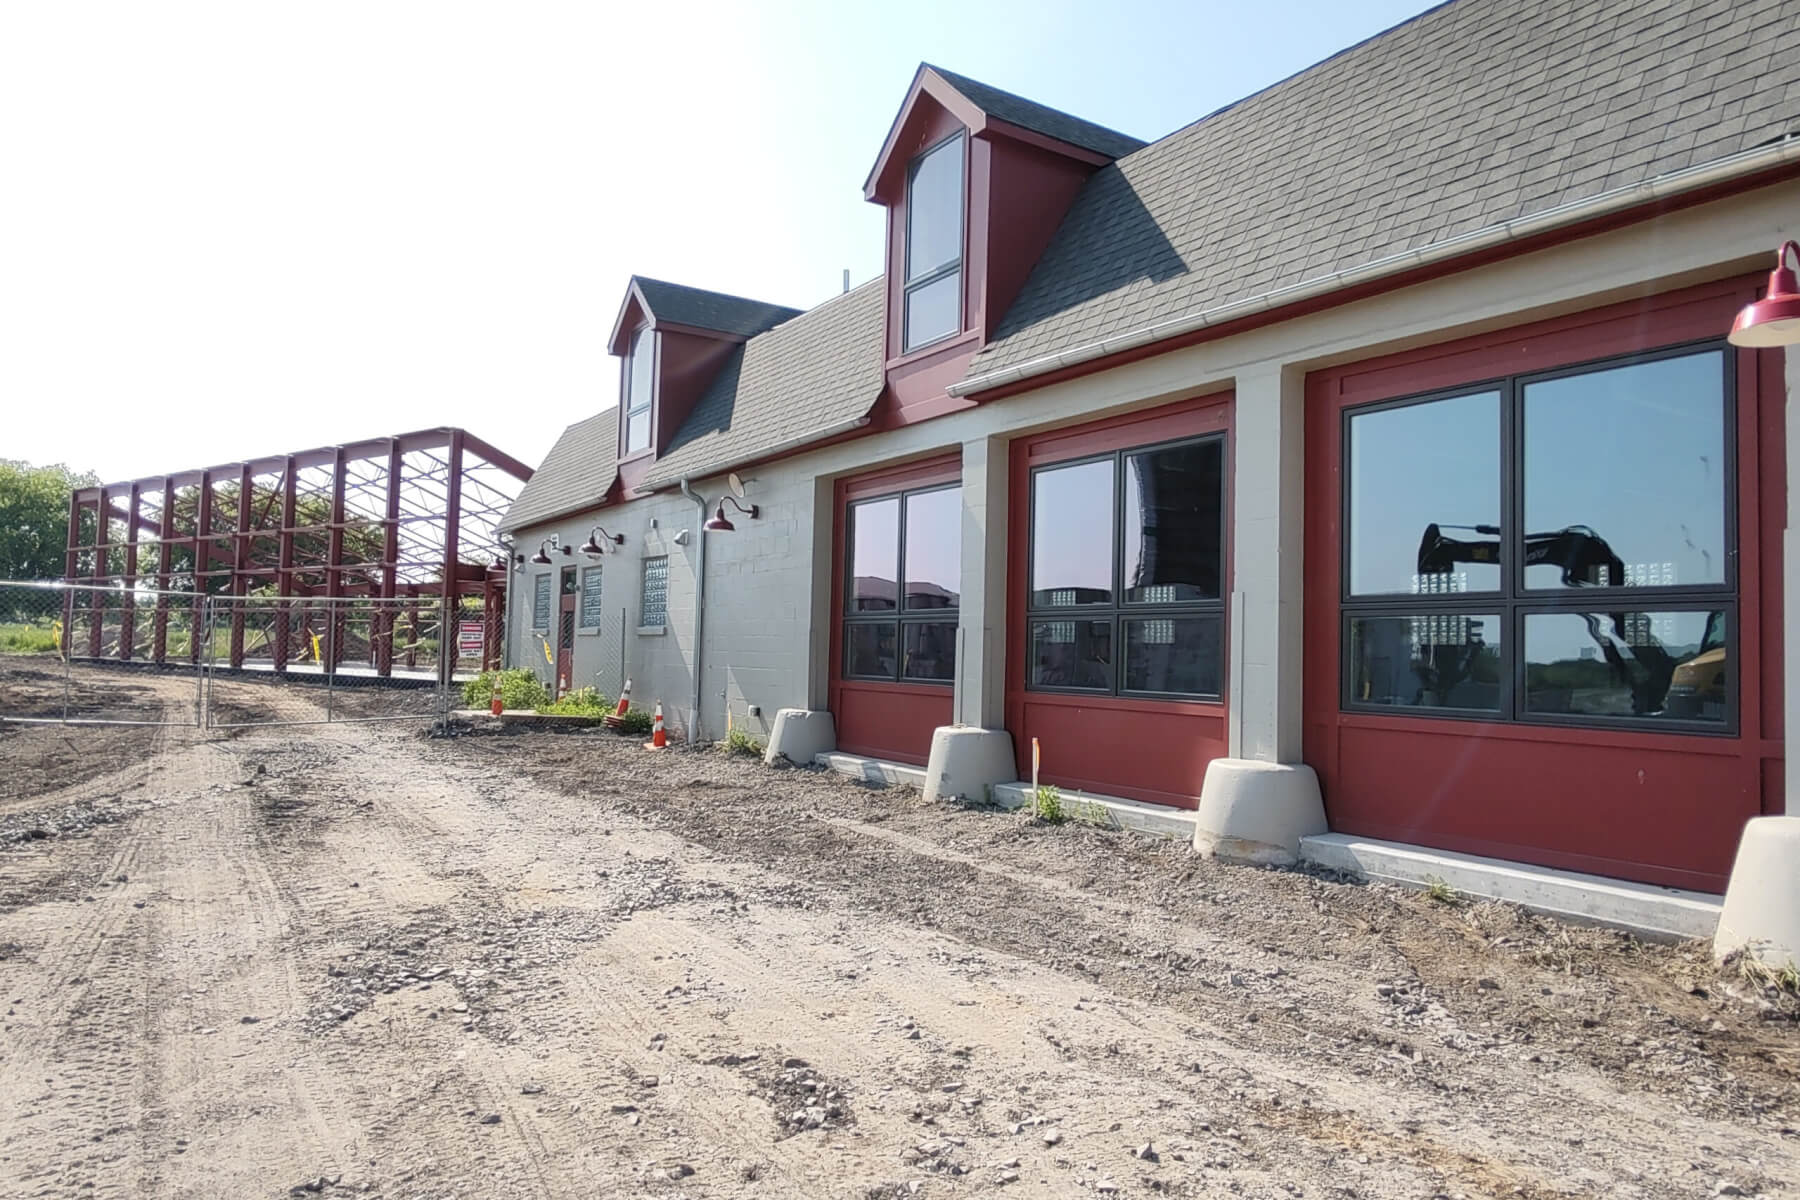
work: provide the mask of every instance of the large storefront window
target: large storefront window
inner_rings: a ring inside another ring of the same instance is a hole
[[[1592,722],[1724,732],[1735,726],[1733,658],[1738,587],[1733,562],[1730,358],[1711,345],[1503,380],[1491,385],[1349,410],[1345,413],[1344,704],[1350,708],[1441,712],[1504,720]]]
[[[1032,473],[1027,685],[1030,689],[1215,698],[1223,692],[1224,438],[1215,436],[1166,446],[1122,451],[1099,458],[1041,467]]]
[[[954,681],[957,614],[961,565],[961,502],[959,485],[899,493],[849,504],[847,515],[843,672],[846,678],[903,682],[948,683]]]

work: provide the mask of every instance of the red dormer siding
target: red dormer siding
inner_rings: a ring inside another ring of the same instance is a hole
[[[995,331],[1084,183],[1110,160],[1107,156],[1042,134],[987,113],[928,66],[918,73],[864,189],[866,198],[887,208],[886,255],[887,320],[885,326],[886,391],[874,417],[878,428],[905,425],[971,406],[970,400],[950,397],[946,387],[963,376],[972,357]],[[960,132],[964,138],[963,253],[961,281],[962,321],[959,333],[909,352],[903,348],[907,250],[909,167],[922,155]]]

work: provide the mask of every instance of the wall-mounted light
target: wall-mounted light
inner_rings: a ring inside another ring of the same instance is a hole
[[[1747,305],[1738,315],[1728,336],[1729,343],[1740,347],[1759,348],[1800,345],[1800,243],[1790,240],[1784,242],[1777,252],[1777,268],[1770,274],[1765,298]],[[1791,252],[1797,267],[1791,270],[1786,263]]]
[[[541,566],[550,565],[551,561],[548,551],[553,545],[552,539],[547,538],[542,540],[539,550],[529,560],[532,564]]]
[[[714,516],[705,522],[703,528],[708,531],[717,532],[729,532],[735,530],[735,525],[726,517],[725,504],[730,503],[739,512],[754,520],[760,516],[759,506],[754,504],[746,506],[734,497],[727,496],[716,506]]]
[[[601,526],[595,525],[587,541],[581,548],[582,553],[591,557],[600,557],[605,552],[599,541],[603,538],[616,545],[623,545],[625,541],[624,535],[615,535],[607,533]]]

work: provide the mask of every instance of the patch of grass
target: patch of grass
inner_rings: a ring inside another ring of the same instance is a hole
[[[463,699],[465,708],[487,710],[497,673],[500,681],[503,706],[509,710],[540,710],[551,701],[547,689],[532,671],[521,667],[496,673],[487,670],[463,684]]]
[[[728,732],[727,738],[719,744],[722,752],[729,754],[760,758],[764,755],[766,748],[764,744],[742,729],[734,728]]]
[[[611,708],[605,696],[596,689],[591,687],[572,690],[556,701],[538,705],[537,712],[544,714],[600,717],[609,713]]]
[[[619,726],[619,733],[635,736],[646,736],[652,733],[654,726],[654,716],[650,711],[631,706],[624,715]]]
[[[15,654],[56,654],[60,651],[58,634],[51,623],[9,623],[0,625],[0,653]]]
[[[1452,907],[1460,906],[1462,898],[1442,877],[1428,876],[1425,881],[1426,885],[1424,892],[1427,898],[1436,903]]]
[[[1036,787],[1031,808],[1031,815],[1038,820],[1050,825],[1060,825],[1068,819],[1069,814],[1065,812],[1060,790],[1053,785],[1044,784]]]

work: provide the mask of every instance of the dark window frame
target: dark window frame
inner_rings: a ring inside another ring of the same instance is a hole
[[[1517,726],[1615,730],[1650,735],[1669,733],[1729,738],[1739,735],[1742,677],[1739,643],[1741,598],[1736,354],[1723,338],[1712,338],[1493,378],[1345,408],[1339,413],[1339,708],[1346,713]],[[1720,583],[1665,585],[1610,585],[1575,588],[1527,587],[1522,559],[1525,499],[1525,388],[1533,384],[1712,352],[1720,353],[1723,446],[1724,578]],[[1352,422],[1357,415],[1430,403],[1488,392],[1499,393],[1500,520],[1498,589],[1460,593],[1351,593],[1352,477]],[[1731,665],[1724,721],[1531,712],[1527,709],[1525,627],[1528,616],[1562,613],[1645,613],[1722,611],[1727,662]],[[1370,617],[1426,617],[1443,615],[1498,616],[1501,689],[1496,709],[1380,705],[1353,700],[1352,621]]]
[[[658,344],[654,327],[646,323],[632,333],[623,367],[623,401],[621,405],[620,452],[621,459],[643,454],[653,449],[655,441],[655,415],[653,406],[656,388],[656,372],[655,363]],[[640,349],[646,349],[650,357],[650,386],[640,403],[632,384]],[[630,432],[632,417],[641,413],[648,413],[648,418],[644,445],[633,448],[630,442]]]
[[[909,354],[957,336],[962,332],[966,314],[965,295],[966,279],[962,274],[966,265],[968,226],[967,202],[968,186],[968,155],[965,131],[960,129],[921,151],[908,165],[905,186],[906,207],[902,232],[904,245],[901,278],[901,354]],[[913,185],[918,170],[925,161],[954,143],[958,145],[959,188],[957,202],[958,252],[955,258],[939,265],[916,278],[911,277],[912,256]],[[956,328],[916,344],[911,340],[909,298],[916,292],[953,274],[958,275]]]
[[[911,497],[961,488],[960,480],[907,487],[846,499],[844,507],[843,599],[839,615],[842,656],[840,676],[845,681],[901,684],[945,688],[954,687],[954,663],[952,679],[909,678],[905,674],[905,625],[960,624],[960,579],[957,605],[935,608],[911,608],[906,603],[907,587],[905,554]],[[896,588],[895,609],[858,611],[853,608],[855,600],[855,562],[856,510],[860,506],[891,500],[899,501],[896,544]],[[895,667],[892,675],[854,674],[851,668],[851,630],[852,626],[893,626]]]
[[[1026,483],[1028,511],[1025,529],[1026,549],[1023,686],[1027,692],[1081,696],[1104,696],[1212,703],[1222,702],[1229,673],[1227,627],[1230,509],[1230,431],[1220,430],[1039,464],[1030,468]],[[1216,441],[1220,446],[1219,563],[1220,594],[1217,598],[1161,602],[1128,600],[1124,577],[1126,458]],[[1041,473],[1103,461],[1113,462],[1112,601],[1045,606],[1034,604],[1037,515],[1037,478]],[[1219,619],[1221,658],[1218,691],[1205,693],[1131,690],[1124,687],[1127,621],[1190,616],[1215,616]],[[1030,657],[1033,625],[1045,621],[1110,621],[1113,652],[1110,689],[1033,684]]]

